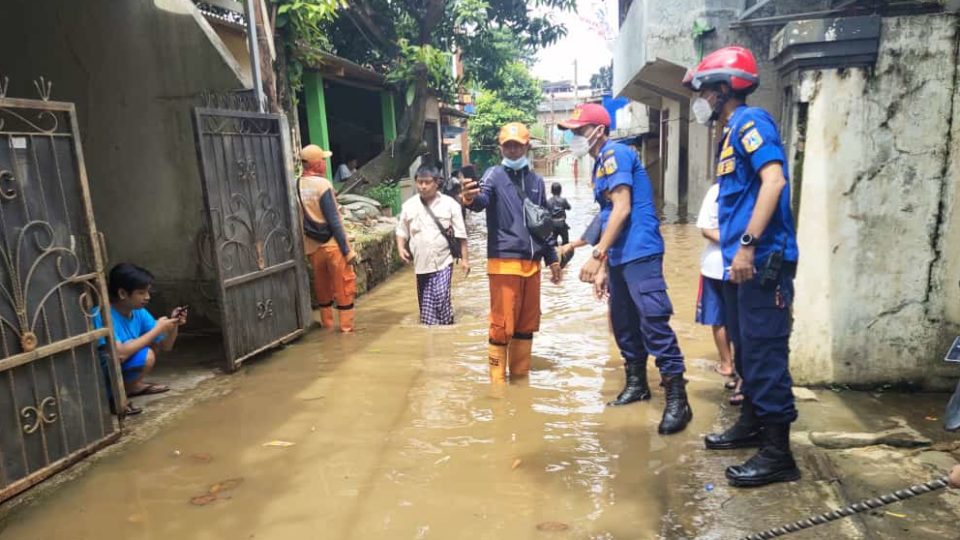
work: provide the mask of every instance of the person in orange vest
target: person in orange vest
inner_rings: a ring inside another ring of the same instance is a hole
[[[358,256],[350,247],[338,207],[334,187],[326,177],[326,161],[333,153],[311,144],[301,149],[301,158],[303,165],[303,175],[299,178],[297,187],[303,214],[304,246],[314,272],[314,290],[321,314],[321,327],[328,328],[334,327],[334,304],[338,313],[341,332],[348,333],[354,331],[354,302],[356,294],[356,276],[353,265]]]

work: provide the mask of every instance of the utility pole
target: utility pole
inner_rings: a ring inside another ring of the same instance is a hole
[[[265,100],[262,81],[259,50],[259,46],[257,34],[256,17],[254,11],[254,4],[253,0],[246,0],[245,5],[248,43],[254,88],[255,95],[258,106],[258,112],[265,113]]]

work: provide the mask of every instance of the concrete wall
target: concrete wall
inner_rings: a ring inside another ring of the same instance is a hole
[[[875,68],[813,71],[802,74],[800,99],[809,103],[799,221],[800,264],[797,281],[792,371],[798,383],[844,383],[860,385],[905,381],[929,387],[948,387],[955,383],[956,371],[941,362],[950,338],[960,331],[960,210],[958,206],[960,151],[955,138],[960,122],[960,92],[957,86],[957,25],[954,16],[935,15],[884,19],[880,55]]]
[[[238,89],[244,86],[239,66],[189,0],[87,0],[80,2],[73,0],[6,0],[0,20],[0,71],[11,78],[9,97],[35,97],[31,81],[41,74],[53,81],[53,100],[75,102],[97,225],[106,236],[111,263],[130,261],[149,267],[159,278],[157,309],[164,309],[163,303],[190,302],[192,314],[202,315],[206,305],[199,292],[200,267],[195,241],[202,222],[202,195],[190,112],[200,92]]]
[[[661,160],[665,160],[663,184],[664,193],[663,208],[664,213],[669,216],[671,220],[675,219],[681,202],[680,197],[680,178],[679,159],[681,146],[680,133],[680,122],[685,121],[681,118],[680,103],[672,100],[663,99],[663,110],[668,111],[669,115],[667,126],[663,126],[663,121],[661,117],[661,137],[665,127],[667,132],[667,146],[665,150],[661,147]]]

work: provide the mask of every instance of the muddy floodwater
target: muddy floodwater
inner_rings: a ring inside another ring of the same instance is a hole
[[[443,539],[567,539],[724,538],[722,504],[734,494],[724,485],[722,465],[702,466],[702,435],[720,424],[726,394],[712,368],[716,356],[709,330],[693,323],[702,238],[692,225],[663,225],[667,249],[665,270],[676,314],[673,325],[687,358],[694,419],[686,431],[666,438],[655,433],[663,405],[663,392],[655,387],[653,400],[616,409],[603,406],[623,385],[622,364],[608,330],[605,305],[594,300],[572,271],[561,286],[543,285],[543,328],[534,341],[533,371],[529,379],[495,391],[488,385],[486,360],[487,294],[482,216],[471,217],[473,275],[454,284],[457,325],[447,328],[419,327],[413,274],[407,269],[358,301],[358,332],[349,336],[316,330],[287,348],[251,362],[229,380],[231,393],[195,407],[151,439],[101,460],[79,479],[66,484],[40,502],[18,510],[3,523],[2,539]],[[580,234],[594,210],[589,186],[564,180],[565,193],[575,208],[570,217],[573,235]],[[791,487],[772,487],[762,499],[788,497]],[[570,267],[577,270],[589,255],[582,249]],[[742,452],[723,459],[728,465],[749,455]],[[160,414],[156,405],[142,415]]]

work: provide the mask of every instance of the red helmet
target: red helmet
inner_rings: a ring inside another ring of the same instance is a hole
[[[724,82],[730,85],[735,93],[748,94],[755,90],[759,83],[759,77],[756,60],[752,53],[748,49],[738,46],[729,46],[717,50],[707,55],[695,68],[688,70],[683,79],[683,85],[695,91],[700,91],[703,86]]]

